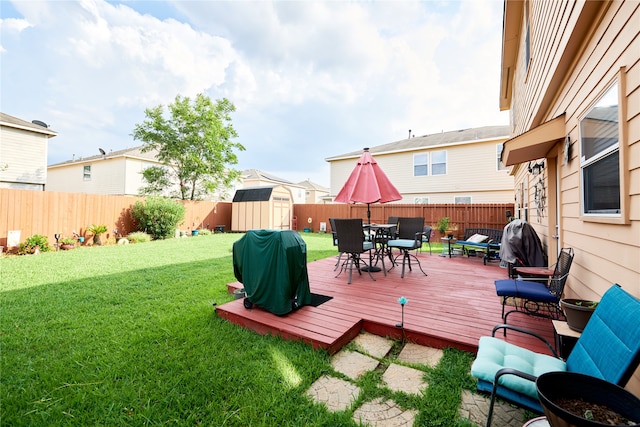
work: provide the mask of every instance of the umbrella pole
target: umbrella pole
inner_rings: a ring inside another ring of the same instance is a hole
[[[377,272],[381,271],[381,268],[373,265],[373,257],[371,251],[369,251],[369,255],[370,261],[369,266],[366,266],[360,269],[362,270],[360,271]],[[371,204],[367,203],[367,221],[369,226],[371,225],[371,221],[370,218],[371,214],[370,209],[370,205]],[[375,240],[375,236],[370,234],[372,240],[374,246],[374,250],[376,250],[375,245],[376,244]],[[371,234],[371,229],[369,229],[369,231]]]

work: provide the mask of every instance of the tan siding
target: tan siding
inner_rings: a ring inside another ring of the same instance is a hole
[[[6,169],[0,171],[0,181],[6,181],[12,186],[21,185],[37,185],[33,188],[40,188],[46,181],[46,162],[48,138],[43,135],[17,129],[2,126],[0,129],[0,166],[6,166]]]

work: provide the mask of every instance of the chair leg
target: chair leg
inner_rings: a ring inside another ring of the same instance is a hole
[[[487,416],[487,420],[486,427],[491,427],[491,424],[494,407],[496,396],[496,391],[497,385],[498,384],[494,383],[489,407]]]

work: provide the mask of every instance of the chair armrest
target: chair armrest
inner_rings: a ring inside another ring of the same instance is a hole
[[[554,357],[559,358],[558,354],[548,341],[543,337],[539,335],[532,331],[518,327],[510,325],[504,324],[499,324],[494,327],[492,331],[492,337],[495,337],[495,332],[501,329],[507,329],[522,333],[527,334],[536,338],[543,342],[550,350]]]
[[[499,378],[504,375],[514,375],[528,380],[534,382],[536,381],[537,377],[518,370],[513,368],[500,368],[496,373],[494,383],[494,387],[498,384]]]

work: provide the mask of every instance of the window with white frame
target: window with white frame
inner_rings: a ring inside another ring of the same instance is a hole
[[[498,144],[496,145],[497,163],[497,170],[505,170],[508,168],[502,163],[501,159],[501,155],[503,150],[503,144]]]
[[[83,179],[84,181],[88,181],[91,180],[91,167],[90,165],[87,165],[83,166]]]
[[[619,123],[618,82],[610,87],[580,121],[580,156],[582,204],[582,213],[586,215],[613,216],[620,216],[621,210],[620,182]]]
[[[471,196],[455,196],[454,199],[454,203],[457,204],[471,204],[472,200]]]
[[[414,200],[414,204],[429,204],[429,198],[427,197],[415,197]]]
[[[432,175],[445,175],[447,172],[447,155],[446,151],[435,151],[431,153],[431,167]]]
[[[428,153],[421,153],[419,154],[414,154],[413,159],[414,176],[428,176]]]

